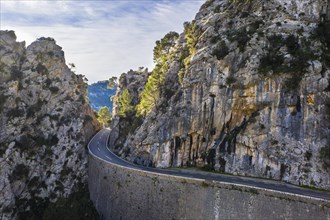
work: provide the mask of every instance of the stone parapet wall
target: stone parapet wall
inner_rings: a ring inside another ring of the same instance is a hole
[[[90,155],[89,162],[89,187],[91,198],[102,219],[219,219],[330,219],[330,202],[302,196],[297,196],[290,194],[233,184],[163,175],[164,174],[156,174],[124,167],[109,163]]]

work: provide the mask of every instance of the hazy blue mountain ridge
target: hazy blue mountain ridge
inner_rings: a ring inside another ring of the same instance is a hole
[[[112,89],[108,89],[107,87],[108,83],[108,80],[104,80],[106,81],[102,81],[95,83],[94,83],[88,86],[88,97],[90,101],[90,105],[97,113],[101,107],[105,106],[109,107],[110,111],[111,112],[113,104],[111,100],[110,102],[110,97],[116,94],[116,88]]]

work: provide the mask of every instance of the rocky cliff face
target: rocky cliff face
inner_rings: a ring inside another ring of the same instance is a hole
[[[261,0],[253,1],[227,0],[214,0],[205,2],[189,27],[194,26],[181,34],[174,49],[174,56],[169,62],[170,67],[162,91],[172,90],[169,96],[163,92],[157,104],[163,108],[156,108],[145,117],[143,123],[124,144],[119,154],[134,162],[158,167],[185,166],[197,166],[234,174],[263,177],[287,181],[291,183],[330,189],[329,102],[330,59],[329,54],[330,39],[327,9],[328,1],[318,0],[291,1],[287,0]],[[193,39],[197,39],[191,50],[188,65],[183,66],[179,54]]]
[[[136,128],[140,126],[142,122],[142,118],[136,116],[136,111],[134,110],[139,102],[140,102],[140,98],[139,94],[143,91],[145,85],[148,79],[149,74],[148,69],[142,69],[138,71],[131,70],[126,73],[122,74],[117,83],[117,87],[116,94],[113,100],[112,119],[111,126],[111,135],[109,139],[110,143],[109,144],[114,150],[121,151],[123,150],[123,146],[128,138],[133,138],[132,136]],[[121,103],[124,102],[130,106],[130,110],[124,116],[120,114]],[[129,95],[125,101],[122,101],[125,90]],[[125,155],[129,153],[129,148],[126,148]]]
[[[91,109],[85,101],[86,93],[86,84],[81,75],[76,75],[65,65],[64,53],[52,38],[41,38],[26,48],[24,42],[16,42],[16,37],[13,31],[0,31],[0,38],[0,162],[1,166],[0,173],[0,219],[7,219],[47,219],[42,212],[55,213],[49,205],[61,198],[65,198],[82,189],[87,177],[87,152],[85,147],[87,142],[99,127]],[[57,213],[61,209],[57,207]],[[88,216],[88,210],[84,210]]]

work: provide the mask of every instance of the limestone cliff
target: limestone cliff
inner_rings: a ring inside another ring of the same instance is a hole
[[[0,219],[51,219],[51,213],[60,212],[61,208],[51,208],[51,204],[57,201],[61,198],[62,206],[66,204],[63,199],[82,189],[86,183],[87,173],[87,156],[86,145],[91,136],[96,132],[99,126],[91,109],[86,102],[86,85],[82,75],[77,75],[72,72],[65,63],[64,53],[52,38],[41,38],[34,42],[26,48],[24,42],[17,42],[14,31],[0,31],[0,165]],[[90,216],[89,210],[85,209],[83,215]],[[70,204],[73,213],[75,208],[74,204]]]
[[[271,178],[297,184],[330,189],[329,103],[330,58],[329,47],[330,32],[328,2],[324,0],[257,0],[253,1],[227,0],[212,0],[206,2],[197,14],[194,21],[185,25],[185,31],[179,37],[176,44],[172,49],[173,54],[162,90],[161,95],[154,109],[144,119],[142,125],[138,127],[130,138],[125,139],[125,143],[118,152],[124,157],[137,163],[159,167],[196,166],[234,174]],[[182,62],[182,53],[188,46],[189,53]]]
[[[140,97],[139,95],[144,88],[148,78],[149,74],[148,69],[141,69],[137,71],[130,70],[126,73],[123,73],[117,82],[115,82],[117,85],[116,95],[114,96],[113,103],[111,129],[112,129],[110,138],[109,139],[110,142],[109,145],[116,150],[122,150],[124,144],[128,137],[128,136],[132,136],[135,129],[141,125],[142,121],[141,117],[136,117],[136,113],[135,109],[137,105],[140,101]],[[126,103],[130,109],[123,114],[119,111],[124,107],[120,105]],[[124,101],[123,99],[125,90],[128,95]],[[127,150],[124,154],[128,154]]]

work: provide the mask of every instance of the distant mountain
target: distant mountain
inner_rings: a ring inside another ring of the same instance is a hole
[[[115,95],[116,91],[116,88],[112,89],[108,89],[107,87],[108,83],[108,80],[104,80],[106,81],[102,81],[89,85],[88,88],[88,99],[89,97],[91,107],[97,112],[98,112],[100,108],[104,106],[108,106],[111,113],[113,104],[110,100],[110,97]]]

